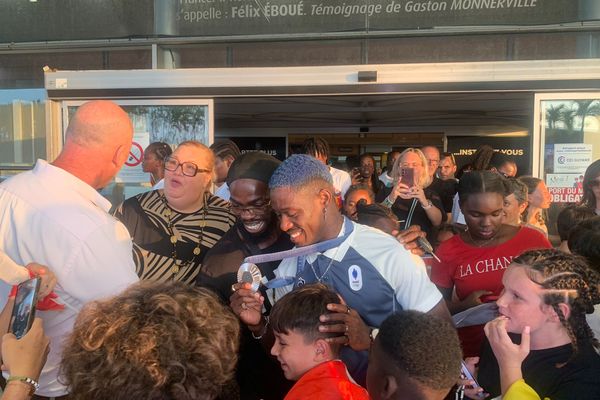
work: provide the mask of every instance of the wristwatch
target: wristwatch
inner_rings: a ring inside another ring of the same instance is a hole
[[[22,382],[28,385],[29,385],[30,389],[29,396],[33,396],[36,391],[39,387],[39,386],[38,382],[31,378],[23,376],[11,376],[6,380],[7,384],[13,381],[20,382]]]

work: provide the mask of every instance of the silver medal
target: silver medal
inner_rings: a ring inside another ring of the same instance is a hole
[[[259,269],[256,264],[250,263],[243,263],[240,267],[237,274],[237,279],[238,283],[251,283],[253,292],[259,289],[262,278],[261,273]]]

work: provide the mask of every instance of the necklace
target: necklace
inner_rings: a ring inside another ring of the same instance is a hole
[[[195,263],[197,256],[199,256],[201,252],[200,244],[202,243],[204,229],[206,225],[206,218],[207,210],[206,199],[204,199],[203,206],[201,229],[197,242],[192,252],[193,254],[189,260],[184,261],[179,259],[177,253],[177,245],[178,239],[175,233],[173,220],[172,218],[174,211],[168,204],[164,195],[161,198],[165,208],[163,214],[167,219],[167,231],[170,236],[170,241],[172,245],[172,252],[171,257],[174,261],[171,271],[174,279],[179,272],[181,268],[186,268]]]
[[[467,226],[466,232],[470,239],[472,245],[478,248],[485,247],[487,247],[487,245],[490,245],[493,241],[497,239],[498,231],[491,237],[487,239],[479,239],[477,244],[477,240],[473,238]]]
[[[312,263],[309,263],[309,264],[314,275],[319,283],[322,283],[322,281],[325,277],[330,269],[332,265],[333,261],[337,255],[340,247],[338,246],[333,256],[330,260],[325,270],[321,276],[318,276],[316,271]]]

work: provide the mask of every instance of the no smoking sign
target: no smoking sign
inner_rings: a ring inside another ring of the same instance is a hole
[[[142,146],[138,143],[136,142],[132,142],[132,145],[130,150],[129,155],[125,163],[125,165],[129,166],[130,167],[134,167],[140,165],[142,161],[143,157],[143,150]]]

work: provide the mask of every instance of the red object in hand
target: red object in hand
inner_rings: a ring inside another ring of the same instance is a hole
[[[59,304],[53,300],[59,297],[53,292],[52,292],[45,297],[37,302],[36,309],[42,311],[58,311],[64,309],[64,305]],[[13,285],[8,296],[9,299],[16,296],[18,285]],[[29,272],[30,278],[34,278],[35,276],[30,270]]]

